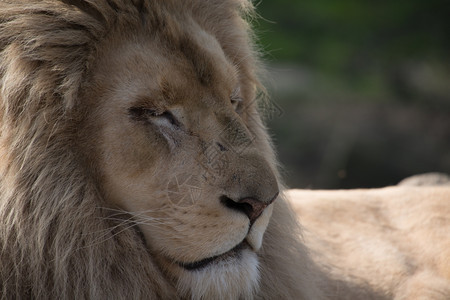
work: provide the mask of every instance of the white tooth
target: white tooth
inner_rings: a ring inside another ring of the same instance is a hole
[[[247,241],[254,251],[258,251],[261,247],[262,245],[262,241],[264,233],[264,231],[262,230],[255,230],[254,226],[247,237]]]
[[[270,219],[270,217],[272,213],[273,205],[269,205],[265,210],[260,217],[256,220],[246,238],[247,241],[254,251],[258,251],[261,248],[264,234]]]

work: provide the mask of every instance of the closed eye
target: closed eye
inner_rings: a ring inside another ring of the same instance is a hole
[[[235,111],[236,109],[237,111],[238,107],[243,100],[241,99],[243,98],[231,98],[230,101],[231,99],[231,103]]]
[[[167,110],[165,111],[153,109],[151,109],[144,107],[133,107],[128,110],[132,118],[138,121],[150,121],[159,119],[163,119],[167,120],[171,124],[175,126],[180,127],[180,123],[171,112]]]
[[[236,88],[233,92],[230,97],[230,101],[235,111],[238,111],[238,109],[240,105],[243,101],[243,100],[240,94],[240,88]]]

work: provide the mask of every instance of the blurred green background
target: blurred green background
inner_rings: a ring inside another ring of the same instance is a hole
[[[434,171],[450,173],[450,0],[379,0],[263,0],[255,4],[260,17],[253,20],[268,72],[267,83],[276,111],[268,116],[268,125],[275,141],[285,180],[290,187],[309,188],[343,188],[376,187],[395,184],[405,177],[419,173]]]

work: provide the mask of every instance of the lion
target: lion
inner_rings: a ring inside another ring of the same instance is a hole
[[[264,97],[258,54],[248,21],[254,14],[251,2],[244,0],[45,0],[9,0],[0,3],[0,296],[4,299],[305,299],[348,298],[352,295],[385,296],[409,295],[432,280],[436,293],[447,293],[448,266],[446,240],[443,231],[448,225],[448,188],[393,188],[392,192],[350,192],[348,197],[381,199],[358,202],[367,212],[336,191],[338,206],[361,218],[378,218],[377,212],[382,208],[409,207],[419,223],[417,248],[407,248],[406,239],[400,243],[404,256],[392,254],[383,261],[397,265],[377,270],[379,263],[364,252],[344,253],[352,247],[320,236],[327,221],[314,213],[315,202],[308,208],[301,198],[321,198],[316,203],[325,203],[323,216],[339,218],[341,211],[329,212],[336,205],[320,192],[302,197],[300,191],[285,195],[274,152],[258,108]],[[380,235],[377,225],[389,224],[393,230],[386,238],[402,238],[408,223],[400,214],[394,223],[370,223],[375,227],[364,233]],[[418,248],[433,240],[422,260]],[[323,220],[314,233],[314,221]],[[345,219],[352,228],[360,223]],[[303,234],[297,216],[307,229]],[[344,254],[345,262],[332,255]],[[392,197],[400,199],[394,203],[387,201]]]
[[[450,229],[450,186],[414,186],[396,186],[377,189],[369,189],[330,191],[290,190],[286,193],[303,227],[303,237],[314,260],[326,275],[328,283],[327,290],[332,299],[447,299],[450,295],[450,239],[448,234]]]

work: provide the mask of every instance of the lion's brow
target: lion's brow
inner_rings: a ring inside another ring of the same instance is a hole
[[[190,38],[185,38],[180,41],[180,50],[184,55],[192,64],[194,68],[196,74],[199,80],[202,85],[210,85],[214,82],[216,69],[214,66],[214,62],[212,56],[204,50]]]

